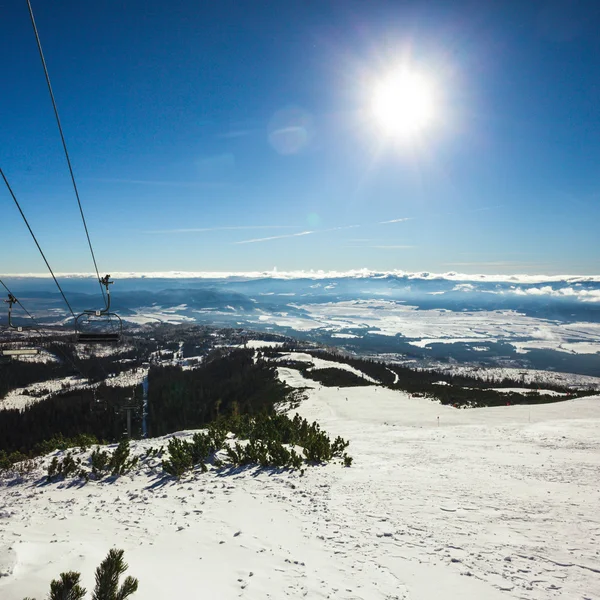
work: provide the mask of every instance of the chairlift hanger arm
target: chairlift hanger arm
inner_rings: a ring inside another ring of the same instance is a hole
[[[100,316],[106,314],[110,314],[110,294],[109,285],[113,285],[114,281],[109,281],[111,276],[108,274],[104,277],[99,279],[100,284],[106,289],[106,305],[104,309],[98,310],[85,310],[84,313],[89,315]]]
[[[12,311],[13,305],[19,303],[15,296],[11,293],[8,294],[8,299],[3,301],[9,304],[8,313],[8,325],[10,329],[16,330],[20,332],[24,329],[22,326],[18,326],[12,323]]]

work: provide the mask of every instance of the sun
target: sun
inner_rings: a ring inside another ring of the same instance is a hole
[[[423,75],[404,69],[390,75],[376,84],[373,95],[372,104],[372,113],[379,126],[386,135],[401,138],[411,138],[425,131],[433,122],[435,115],[434,91],[429,81]]]

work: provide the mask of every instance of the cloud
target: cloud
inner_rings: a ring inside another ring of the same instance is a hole
[[[422,272],[411,272],[400,270],[374,270],[362,268],[340,271],[326,270],[266,271],[224,271],[220,272],[200,271],[171,271],[149,272],[132,271],[126,272],[112,272],[113,277],[119,279],[142,278],[177,278],[220,279],[233,277],[240,278],[272,277],[279,279],[287,279],[306,278],[310,279],[345,278],[395,277],[410,280],[431,280],[462,282],[479,282],[510,283],[516,285],[529,285],[554,283],[558,286],[571,287],[580,284],[600,284],[600,275],[559,275],[519,274],[515,275],[505,274],[469,274],[453,272],[440,273]],[[0,273],[0,278],[51,278],[50,273]],[[96,279],[96,273],[68,272],[55,273],[57,277]],[[600,290],[574,290],[582,297],[593,297],[600,294]],[[513,287],[510,292],[521,288]]]
[[[466,292],[470,292],[475,290],[476,289],[474,285],[472,284],[466,283],[462,283],[464,284],[459,284],[455,285],[452,291]]]
[[[574,289],[572,286],[555,289],[548,285],[547,286],[528,288],[516,288],[510,291],[516,295],[527,296],[547,296],[565,298],[575,298],[582,302],[600,302],[600,290],[594,290]]]
[[[262,238],[258,238],[233,242],[238,245],[241,244],[257,243],[274,240],[295,237],[311,235],[317,232],[313,231],[304,231],[297,233],[266,237]]]
[[[154,186],[177,187],[232,187],[233,184],[228,182],[216,181],[183,181],[161,180],[124,179],[114,178],[82,178],[86,181],[92,181],[98,183],[104,183],[130,185],[143,185]]]
[[[360,227],[359,225],[350,225],[348,226],[344,226],[325,229],[319,230],[311,230],[295,233],[276,236],[272,236],[263,238],[258,238],[233,242],[238,245],[241,244],[257,243],[287,238],[304,236],[317,234],[341,230],[343,230]]]
[[[369,246],[369,248],[380,249],[411,249],[416,247],[417,246],[409,245],[372,245],[374,246]]]
[[[414,219],[410,217],[404,217],[406,218],[401,218],[384,221],[377,223],[380,224],[389,224],[403,222]]]
[[[222,226],[199,228],[180,228],[160,230],[153,230],[143,231],[144,234],[169,234],[192,233],[199,233],[215,231],[236,230],[272,229],[296,229],[299,227],[286,225],[249,225],[247,226]]]

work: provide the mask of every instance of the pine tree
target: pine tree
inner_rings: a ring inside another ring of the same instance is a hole
[[[119,580],[121,575],[126,571],[128,567],[123,558],[124,550],[111,549],[107,556],[97,569],[95,576],[96,586],[91,600],[124,600],[137,591],[138,585],[138,580],[130,576],[126,577],[122,585],[119,588]]]
[[[85,596],[87,590],[79,585],[80,573],[72,571],[60,574],[60,579],[51,581],[49,600],[82,600]]]

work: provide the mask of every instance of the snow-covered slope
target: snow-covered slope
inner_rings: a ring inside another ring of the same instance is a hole
[[[284,361],[288,360],[302,362],[310,363],[314,366],[310,370],[316,370],[330,368],[347,371],[372,383],[378,383],[376,380],[357,369],[346,363],[340,362],[336,362],[323,359],[317,356],[302,352],[292,352],[282,354],[276,359],[279,361]]]
[[[85,587],[93,588],[93,571],[110,547],[124,548],[130,573],[141,580],[136,598],[147,600],[174,598],[304,598],[358,600],[447,600],[566,599],[600,598],[599,450],[600,398],[594,397],[547,405],[458,410],[376,386],[343,389],[325,388],[282,366],[279,376],[293,386],[308,388],[298,411],[310,420],[318,420],[326,431],[349,438],[354,464],[348,469],[335,464],[307,469],[306,474],[254,470],[214,471],[179,481],[165,480],[146,466],[137,474],[109,482],[43,484],[41,468],[18,483],[6,481],[0,485],[0,597],[4,600],[21,600],[26,595],[43,598],[53,577],[70,568],[82,572]],[[136,453],[165,444],[164,438],[133,443]]]

